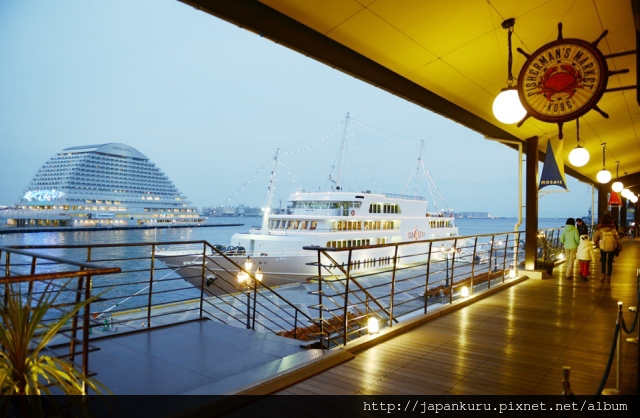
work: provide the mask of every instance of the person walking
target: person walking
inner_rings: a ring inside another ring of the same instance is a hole
[[[577,218],[576,221],[576,227],[578,230],[578,232],[580,237],[583,235],[589,235],[588,228],[588,227],[581,218]]]
[[[560,237],[560,241],[563,245],[565,250],[566,268],[566,272],[565,274],[567,279],[571,280],[573,275],[573,267],[576,253],[580,240],[578,231],[575,225],[575,218],[568,218],[563,232]]]
[[[579,263],[579,270],[580,278],[584,281],[589,281],[588,277],[590,274],[590,265],[591,261],[595,259],[594,243],[590,240],[588,234],[584,234],[580,236],[580,243],[577,249],[576,255]]]
[[[617,251],[622,250],[622,244],[619,236],[616,230],[612,217],[609,215],[604,215],[595,233],[593,242],[600,249],[601,259],[601,270],[602,276],[600,282],[603,283],[611,283],[612,266],[614,257]]]

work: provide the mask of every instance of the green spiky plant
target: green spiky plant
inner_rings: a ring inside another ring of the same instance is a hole
[[[99,297],[98,295],[75,304],[60,303],[56,307],[56,301],[62,292],[50,290],[51,282],[36,300],[31,293],[23,296],[17,284],[4,285],[4,295],[0,294],[0,342],[1,346],[0,357],[0,395],[53,395],[51,389],[55,387],[59,391],[67,395],[86,395],[84,389],[91,390],[98,394],[112,393],[98,381],[85,375],[73,364],[57,357],[44,354],[45,348],[69,320],[84,307]],[[65,310],[63,315],[52,321],[42,321],[52,308],[57,308],[63,305]],[[42,406],[38,397],[30,397],[29,406],[37,416],[42,414]],[[84,397],[72,397],[84,403]]]

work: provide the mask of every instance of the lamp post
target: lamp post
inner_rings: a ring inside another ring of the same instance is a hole
[[[237,278],[240,285],[243,289],[246,294],[247,298],[247,317],[246,328],[251,330],[251,314],[250,310],[251,302],[251,290],[256,290],[257,282],[262,282],[263,274],[260,268],[253,274],[250,273],[253,266],[253,261],[248,256],[244,263],[245,268],[237,274]]]
[[[441,253],[443,253],[445,257],[446,265],[446,276],[445,287],[449,288],[449,255],[454,253],[455,249],[454,247],[447,248],[442,244],[440,249]]]
[[[498,271],[497,264],[497,258],[499,249],[502,245],[502,240],[499,240],[495,245],[493,248],[494,258],[494,270],[492,271],[496,272]]]

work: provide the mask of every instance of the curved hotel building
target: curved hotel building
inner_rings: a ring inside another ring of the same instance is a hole
[[[165,226],[182,224],[191,225],[203,222],[203,218],[199,216],[197,210],[158,167],[135,148],[121,143],[69,147],[56,154],[41,167],[27,187],[15,210],[4,211],[8,226],[93,226],[104,225],[119,226],[132,225]]]

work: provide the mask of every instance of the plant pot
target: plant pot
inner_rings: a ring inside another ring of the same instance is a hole
[[[539,269],[543,269],[546,270],[547,275],[552,276],[553,270],[555,263],[552,261],[539,261],[537,264]]]

